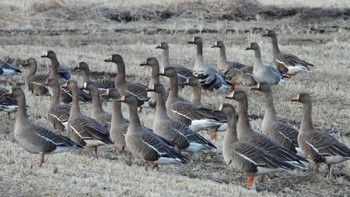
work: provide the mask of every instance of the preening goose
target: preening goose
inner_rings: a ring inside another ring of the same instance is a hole
[[[50,71],[49,78],[57,79],[59,81],[60,85],[62,85],[67,82],[66,76],[62,77],[62,76],[59,72],[59,70],[60,64],[54,51],[50,50],[45,53],[47,54],[40,56],[43,58],[49,58],[51,61],[51,67]],[[61,93],[60,97],[61,99],[64,103],[68,103],[72,102],[72,93],[67,90],[68,89],[62,88],[61,89]],[[86,93],[83,90],[79,89],[78,91],[79,95],[79,99],[84,102],[91,102],[92,100],[92,98]]]
[[[9,121],[11,118],[11,113],[12,113],[16,112],[18,107],[16,98],[12,95],[4,95],[10,91],[5,88],[0,87],[0,111],[8,112],[7,113],[7,114]],[[27,107],[28,109],[28,106]]]
[[[165,94],[165,89],[162,84],[158,83],[153,85],[148,88],[148,91],[153,91],[157,93],[157,101],[156,112],[153,121],[153,125],[152,127],[154,132],[158,135],[174,143],[174,144],[179,150],[183,150],[189,152],[197,152],[203,149],[216,149],[215,145],[214,145],[203,137],[189,128],[189,127],[182,123],[178,121],[171,119],[167,114],[165,102],[164,98]]]
[[[282,53],[279,48],[277,38],[277,34],[272,30],[267,30],[263,37],[270,37],[272,41],[272,43],[273,63],[274,63],[281,74],[286,75],[290,77],[300,72],[310,72],[310,70],[309,66],[313,67],[314,65],[303,60],[292,54]]]
[[[83,80],[84,82],[91,81],[90,70],[89,65],[85,62],[79,62],[78,66],[72,69],[75,71],[82,73]],[[105,91],[109,88],[115,88],[115,82],[114,80],[106,79],[98,79],[93,81],[97,86],[100,91]]]
[[[248,142],[239,140],[237,136],[236,121],[236,112],[233,106],[229,104],[223,104],[218,110],[223,112],[227,116],[228,124],[227,132],[225,134],[223,145],[223,156],[225,161],[228,166],[248,174],[247,184],[247,188],[250,189],[252,188],[254,181],[254,176],[261,174],[266,174],[278,172],[290,172],[294,167],[290,164],[281,160],[277,157],[267,151],[263,148],[253,143]]]
[[[4,93],[8,95],[13,95],[16,99],[18,104],[17,115],[14,130],[14,135],[17,142],[28,152],[40,155],[39,166],[41,166],[44,162],[44,155],[49,154],[58,153],[68,151],[74,149],[82,148],[82,146],[66,137],[55,133],[50,130],[46,128],[32,123],[28,120],[26,110],[26,101],[24,93],[22,89],[18,87],[13,87],[11,92]]]
[[[72,104],[70,114],[68,121],[68,134],[71,139],[85,146],[94,148],[94,154],[97,158],[97,147],[105,144],[109,145],[110,144],[114,144],[110,137],[108,129],[99,123],[94,119],[87,116],[81,113],[79,105],[78,90],[77,82],[73,80],[69,80],[64,86],[69,89],[72,93]]]
[[[50,106],[49,110],[48,111],[48,121],[53,128],[57,130],[62,132],[68,129],[67,128],[67,127],[71,106],[67,104],[60,104],[59,98],[61,89],[59,83],[57,79],[48,79],[45,85],[48,86],[51,95]]]
[[[193,68],[193,75],[197,78],[198,78],[203,88],[203,89],[211,91],[218,90],[227,90],[228,87],[224,78],[217,69],[210,65],[204,62],[203,53],[203,45],[202,38],[200,37],[194,37],[193,40],[188,42],[189,44],[193,44],[197,46],[197,51],[195,64]]]
[[[328,164],[328,170],[331,170],[331,164],[336,164],[350,159],[350,148],[345,145],[339,141],[329,134],[321,130],[314,127],[312,121],[312,104],[311,97],[306,93],[301,93],[292,99],[292,101],[299,102],[303,104],[303,114],[298,137],[298,142],[301,149],[308,159],[312,159],[313,163],[312,169],[315,174],[317,172],[319,163],[324,163]]]
[[[49,75],[47,74],[36,74],[37,70],[37,62],[35,58],[30,58],[28,59],[27,59],[23,66],[24,67],[29,67],[29,72],[26,78],[26,84],[28,88],[28,92],[29,91],[33,94],[39,96],[47,95],[48,91],[48,89],[42,84],[46,83],[49,77]]]
[[[123,150],[126,148],[125,136],[129,125],[129,120],[125,119],[123,116],[121,108],[121,103],[117,101],[121,96],[117,88],[111,88],[104,91],[106,92],[101,93],[102,95],[107,97],[112,98],[112,115],[110,131],[110,135],[114,144],[114,152],[118,152],[120,149]]]
[[[264,116],[261,127],[262,133],[263,133],[285,148],[296,153],[297,151],[300,152],[298,143],[297,139],[299,131],[294,127],[288,124],[278,120],[273,102],[273,98],[270,84],[263,83],[259,83],[256,87],[251,88],[252,90],[256,90],[260,91],[264,93],[264,99],[265,111]]]
[[[102,108],[102,104],[101,102],[99,93],[97,85],[93,82],[91,81],[88,81],[84,82],[83,88],[89,91],[92,98],[92,108],[91,117],[101,124],[102,125],[107,128],[110,128],[111,122],[112,114],[111,114],[107,112]]]
[[[259,83],[267,83],[271,85],[283,85],[285,82],[282,76],[277,69],[269,65],[265,65],[262,61],[260,48],[258,44],[254,42],[252,42],[250,46],[245,50],[254,50],[255,54],[255,61],[253,69],[253,75],[255,80]]]
[[[193,130],[195,131],[212,129],[213,130],[226,130],[227,124],[225,115],[220,113],[215,112],[211,109],[206,108],[202,106],[186,102],[179,101],[178,92],[178,84],[176,72],[173,67],[167,67],[162,71],[161,71],[160,75],[164,75],[170,79],[170,91],[166,103],[167,112],[170,117],[187,125]]]
[[[301,161],[307,162],[307,160],[300,156],[296,155],[296,153],[289,150],[281,146],[274,141],[269,137],[259,132],[257,132],[251,129],[250,124],[248,118],[248,100],[247,96],[245,92],[241,90],[236,90],[225,97],[229,99],[233,99],[238,102],[238,108],[239,106],[238,114],[239,118],[238,119],[238,125],[237,129],[238,135],[238,140],[247,142],[252,143],[261,147],[281,160],[286,162],[298,168],[305,168],[304,164]]]
[[[176,70],[178,78],[179,84],[180,84],[189,77],[193,77],[193,71],[190,69],[182,65],[176,64],[171,64],[169,58],[169,46],[167,42],[162,42],[155,48],[157,49],[161,49],[163,50],[163,54],[162,65],[161,69],[163,69],[167,66],[172,66]]]
[[[20,74],[22,73],[20,69],[16,68],[10,64],[5,62],[1,60],[0,61],[0,67],[2,70],[2,71],[1,75],[6,76]]]
[[[138,102],[136,97],[130,94],[125,95],[127,96],[122,96],[118,101],[127,103],[129,107],[130,123],[126,135],[125,139],[128,150],[134,155],[144,160],[144,167],[146,171],[148,168],[148,162],[153,162],[158,171],[158,164],[186,164],[188,160],[186,157],[177,152],[162,139],[157,135],[150,130],[142,128],[140,120],[137,111],[137,106]]]
[[[112,62],[116,64],[117,66],[117,73],[118,73],[115,80],[115,87],[120,91],[121,95],[124,95],[131,94],[137,97],[138,99],[138,106],[142,108],[145,108],[150,107],[147,101],[149,100],[147,96],[147,86],[144,85],[139,83],[133,83],[126,80],[125,71],[125,64],[123,59],[121,55],[117,54],[113,54],[110,58],[105,60],[105,62]]]

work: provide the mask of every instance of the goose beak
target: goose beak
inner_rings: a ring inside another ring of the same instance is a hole
[[[75,67],[74,66],[73,71],[77,71],[80,72],[80,70],[81,72],[80,67]]]
[[[108,58],[108,59],[103,60],[106,62],[112,62],[112,58]]]
[[[103,90],[98,94],[103,97],[108,97],[109,95],[109,93],[110,89],[104,90],[106,91]]]
[[[140,64],[140,66],[147,66],[148,65],[147,60],[146,61]]]
[[[182,86],[189,85],[190,81],[189,83],[189,78],[186,78],[186,80],[180,84]]]
[[[249,47],[244,50],[254,50],[250,47]]]
[[[87,82],[84,82],[83,87],[85,90],[87,87]]]
[[[249,89],[253,90],[260,90],[260,83],[257,83],[257,84]]]
[[[125,102],[125,96],[124,95],[118,99],[116,100],[119,102]]]
[[[221,104],[219,107],[214,109],[214,112],[222,112],[223,105]]]
[[[68,85],[68,81],[66,82],[65,83],[61,85],[61,87],[66,88],[67,88]]]
[[[13,96],[13,95],[12,91],[8,91],[10,92],[7,92],[1,95],[8,96]]]
[[[219,47],[217,45],[217,42],[215,42],[215,44],[210,47],[213,48]]]
[[[156,49],[162,49],[161,45],[159,45],[154,48]]]
[[[147,89],[148,92],[154,92],[155,90],[154,85],[150,85]]]
[[[298,102],[299,100],[299,95],[296,96],[291,98],[291,101],[295,101]]]
[[[164,69],[162,70],[160,70],[158,74],[158,76],[165,76],[165,74]]]
[[[46,54],[42,55],[41,58],[47,58],[48,56],[47,51]]]
[[[234,97],[234,91],[232,92],[231,93],[226,95],[225,98],[229,99],[233,99]]]

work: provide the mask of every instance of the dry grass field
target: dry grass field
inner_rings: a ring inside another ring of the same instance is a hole
[[[145,83],[150,75],[150,69],[137,66],[148,57],[154,56],[160,59],[163,54],[154,48],[162,41],[167,41],[170,45],[170,62],[183,64],[192,67],[195,59],[195,47],[186,43],[199,34],[204,40],[204,59],[215,66],[219,51],[210,47],[215,41],[223,40],[226,45],[228,59],[251,65],[255,62],[253,51],[244,51],[251,41],[258,42],[262,49],[262,57],[265,63],[271,63],[272,56],[270,39],[262,38],[262,30],[269,28],[278,31],[280,50],[293,53],[316,65],[309,74],[303,73],[288,80],[285,86],[274,93],[275,105],[279,118],[286,120],[299,127],[301,119],[301,104],[289,102],[291,97],[301,92],[309,92],[313,97],[313,119],[316,126],[333,135],[350,147],[350,67],[349,60],[350,14],[348,1],[344,0],[333,3],[313,0],[297,1],[301,4],[281,5],[275,0],[257,2],[252,0],[244,1],[182,0],[175,3],[159,1],[111,1],[95,0],[79,1],[69,0],[59,1],[52,0],[47,3],[43,0],[6,0],[0,2],[0,57],[22,58],[36,57],[41,66],[39,72],[46,73],[48,69],[48,61],[39,57],[50,49],[55,51],[62,65],[73,69],[80,61],[86,61],[93,71],[116,72],[116,66],[102,61],[114,53],[119,53],[124,57],[128,79]],[[126,165],[126,154],[113,154],[111,146],[100,148],[100,158],[95,160],[91,150],[85,149],[81,155],[71,152],[47,156],[43,167],[38,167],[38,156],[26,152],[15,142],[13,132],[14,120],[7,120],[6,113],[1,113],[0,124],[0,196],[184,196],[350,196],[350,161],[334,166],[332,177],[327,177],[326,169],[322,165],[319,173],[314,175],[309,172],[298,171],[288,174],[280,174],[263,182],[256,181],[254,190],[245,190],[246,176],[232,169],[228,169],[221,156],[221,145],[224,134],[220,132],[215,143],[219,149],[215,152],[203,152],[191,156],[191,163],[183,166],[161,166],[160,171],[144,171],[140,160],[136,159],[133,166]],[[24,86],[26,92],[30,119],[37,124],[48,126],[46,119],[46,114],[49,104],[49,97],[36,97],[28,93]],[[249,95],[249,113],[262,117],[263,113],[262,93],[250,91],[247,87],[242,87]],[[224,101],[237,106],[234,101],[224,99],[223,93],[216,96],[203,96],[203,102],[218,106]],[[5,79],[1,86],[22,85],[28,71],[23,69],[23,75]],[[150,127],[153,116],[153,110],[145,110],[140,114],[143,124]],[[252,128],[259,129],[262,119],[251,120]],[[181,93],[184,97],[189,97],[191,90],[186,87]],[[89,105],[84,105],[83,110],[89,115]],[[111,107],[109,102],[105,107],[105,111],[110,111]],[[79,80],[79,76],[73,75],[75,79]],[[126,108],[124,115],[128,117]]]

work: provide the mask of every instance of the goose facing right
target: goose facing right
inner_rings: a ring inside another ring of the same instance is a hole
[[[282,161],[277,157],[267,151],[263,148],[253,143],[242,141],[238,139],[236,125],[236,112],[233,106],[229,104],[222,104],[218,110],[223,112],[227,116],[228,124],[228,128],[224,138],[223,145],[223,156],[226,164],[234,169],[241,171],[248,174],[247,184],[247,188],[250,189],[252,188],[254,181],[254,176],[257,175],[273,173],[278,172],[289,172],[293,169],[292,165],[286,162]]]
[[[39,162],[40,167],[44,162],[44,154],[50,154],[64,152],[74,149],[79,149],[83,148],[81,145],[71,140],[67,137],[57,134],[46,128],[32,123],[28,120],[26,110],[26,101],[24,93],[22,89],[18,87],[13,87],[11,92],[5,93],[7,95],[12,95],[16,97],[18,105],[17,114],[14,130],[15,136],[16,141],[28,152],[40,155]]]
[[[117,101],[127,103],[129,107],[130,123],[125,138],[127,147],[130,152],[134,155],[144,160],[144,167],[146,171],[148,168],[148,162],[153,162],[155,168],[159,169],[157,164],[186,164],[188,160],[184,155],[178,153],[161,138],[150,130],[144,129],[141,125],[137,110],[137,104],[138,102],[136,97],[130,94],[125,95],[127,96],[123,96]]]
[[[331,164],[337,164],[350,159],[350,148],[345,145],[339,141],[329,134],[321,130],[314,127],[312,121],[312,103],[310,95],[306,93],[300,93],[295,97],[290,100],[298,102],[303,103],[303,114],[298,137],[298,142],[301,149],[307,157],[313,161],[312,169],[315,174],[317,172],[319,163],[327,163],[329,172],[331,169]]]
[[[267,65],[263,64],[261,56],[261,51],[259,46],[258,43],[252,42],[250,46],[251,47],[246,48],[246,50],[254,50],[255,54],[255,62],[253,68],[253,75],[257,83],[267,83],[271,85],[282,85],[286,82],[283,79],[283,77],[277,69],[269,65]]]

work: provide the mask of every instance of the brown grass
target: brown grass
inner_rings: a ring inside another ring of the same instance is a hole
[[[191,68],[194,63],[195,53],[195,46],[185,44],[194,36],[179,30],[207,28],[216,30],[222,28],[236,28],[235,33],[226,32],[195,34],[204,37],[204,56],[207,63],[216,64],[218,50],[209,48],[216,40],[223,40],[226,45],[228,58],[250,65],[254,63],[253,52],[244,50],[252,39],[261,45],[263,61],[271,63],[271,47],[270,40],[244,31],[255,27],[264,28],[274,28],[278,31],[281,50],[293,53],[317,65],[311,73],[299,75],[288,81],[284,88],[280,88],[274,96],[278,117],[299,126],[301,118],[301,104],[289,102],[290,97],[300,92],[309,92],[313,97],[313,118],[316,126],[333,135],[350,147],[349,97],[349,70],[348,59],[350,46],[347,41],[348,33],[345,28],[336,32],[321,34],[308,33],[308,27],[296,25],[295,18],[284,19],[280,21],[256,21],[244,22],[204,21],[200,18],[175,17],[165,21],[142,21],[126,23],[116,23],[105,18],[102,11],[91,5],[100,1],[87,1],[87,5],[74,5],[73,1],[66,0],[66,5],[57,9],[49,9],[33,14],[23,12],[13,16],[13,10],[18,11],[23,8],[1,5],[0,23],[3,28],[0,39],[0,57],[26,58],[37,57],[40,64],[48,64],[48,60],[38,58],[49,49],[54,49],[62,65],[72,68],[80,61],[85,61],[90,64],[92,70],[116,72],[116,66],[102,61],[113,53],[121,53],[127,66],[126,70],[132,79],[144,83],[148,83],[147,79],[150,74],[150,69],[141,69],[138,65],[151,55],[161,59],[161,52],[154,48],[160,41],[170,42],[170,56],[171,62],[184,64]],[[82,156],[74,152],[47,156],[45,164],[39,169],[37,155],[33,155],[23,150],[15,141],[13,135],[14,121],[8,121],[3,113],[0,123],[3,127],[0,133],[0,158],[3,168],[0,172],[0,193],[6,196],[75,196],[79,195],[100,196],[256,196],[344,196],[350,193],[350,172],[349,161],[335,166],[332,177],[328,179],[324,167],[317,176],[306,172],[294,172],[290,174],[282,174],[263,183],[256,182],[256,190],[248,191],[244,188],[246,176],[226,167],[220,154],[223,134],[219,134],[219,139],[215,143],[220,149],[216,152],[206,152],[191,156],[191,164],[184,166],[162,166],[160,172],[144,172],[140,160],[136,160],[134,166],[126,166],[125,155],[114,155],[109,147],[103,147],[100,152],[100,159],[94,159],[90,150],[84,150]],[[38,124],[48,126],[46,120],[49,98],[40,98],[27,94],[28,104],[31,108],[29,114],[32,121]],[[203,6],[214,13],[229,10],[225,0],[206,5],[206,1],[182,1],[176,4],[162,4],[159,8],[183,8],[186,3],[199,5],[198,10]],[[250,104],[249,114],[263,115],[262,94],[243,88],[248,92]],[[223,102],[233,103],[236,107],[236,102],[224,100],[223,94],[216,97],[203,96],[203,102],[218,105]],[[146,110],[141,114],[142,122],[147,126],[151,126],[154,111]],[[252,126],[256,129],[260,127],[261,119],[251,121]],[[190,96],[190,89],[186,88],[180,93],[186,97]],[[158,6],[145,4],[140,6],[153,10]],[[174,32],[159,33],[159,29],[172,29]],[[85,105],[82,110],[88,114],[90,106]],[[24,71],[23,76],[16,76],[15,80],[23,82]],[[48,67],[42,67],[39,72],[46,73]],[[116,5],[110,2],[98,6]],[[347,21],[332,21],[338,25]],[[111,107],[108,103],[105,110],[110,111]],[[124,105],[124,115],[128,116]],[[119,28],[126,31],[116,32]]]

